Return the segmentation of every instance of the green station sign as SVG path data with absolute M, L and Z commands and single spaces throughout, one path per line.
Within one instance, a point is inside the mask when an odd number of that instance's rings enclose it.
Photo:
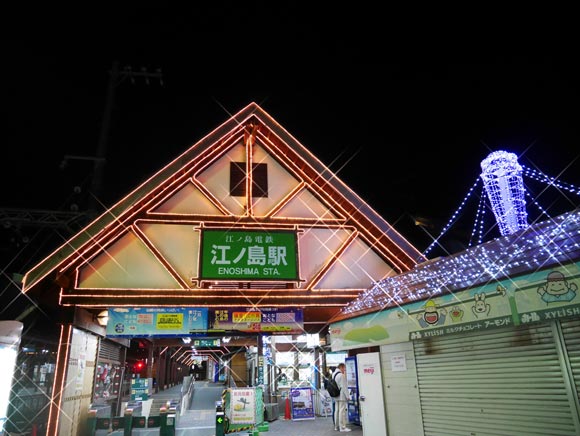
M 222 280 L 256 280 L 279 281 L 298 281 L 297 240 L 296 233 L 292 231 L 270 230 L 240 230 L 218 229 L 203 229 L 202 234 L 202 247 L 200 273 L 201 279 Z
M 214 339 L 197 339 L 192 341 L 191 345 L 197 347 L 219 347 L 221 344 L 221 340 L 218 338 Z

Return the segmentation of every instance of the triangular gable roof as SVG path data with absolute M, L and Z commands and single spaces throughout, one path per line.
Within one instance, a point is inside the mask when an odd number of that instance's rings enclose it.
M 92 222 L 81 231 L 26 273 L 23 283 L 24 293 L 37 289 L 61 289 L 61 304 L 106 305 L 106 294 L 119 289 L 119 285 L 90 287 L 94 277 L 113 270 L 119 259 L 107 264 L 108 249 L 118 245 L 117 253 L 127 258 L 140 252 L 142 264 L 132 266 L 137 269 L 147 265 L 146 270 L 160 281 L 153 289 L 163 289 L 182 299 L 159 300 L 163 294 L 148 295 L 150 300 L 138 299 L 146 295 L 147 285 L 141 283 L 127 294 L 126 304 L 142 303 L 159 305 L 177 303 L 199 305 L 210 304 L 201 300 L 188 300 L 196 283 L 191 284 L 180 270 L 188 267 L 181 260 L 171 258 L 171 249 L 157 244 L 154 239 L 165 241 L 156 225 L 173 225 L 175 229 L 196 215 L 196 222 L 208 221 L 226 226 L 240 225 L 248 228 L 273 224 L 296 228 L 312 222 L 312 229 L 306 226 L 311 239 L 324 238 L 328 245 L 323 266 L 312 273 L 306 291 L 320 290 L 322 284 L 328 289 L 339 287 L 337 276 L 329 275 L 329 269 L 350 268 L 353 279 L 352 293 L 343 288 L 343 297 L 350 301 L 380 277 L 370 277 L 367 286 L 360 287 L 360 277 L 368 273 L 362 265 L 357 273 L 347 262 L 355 264 L 364 258 L 366 263 L 377 265 L 383 261 L 389 268 L 376 267 L 375 271 L 383 271 L 385 275 L 395 275 L 409 270 L 424 259 L 421 253 L 258 105 L 251 103 L 165 166 Z M 244 144 L 255 144 L 256 156 L 269 155 L 269 170 L 288 186 L 287 191 L 280 191 L 281 200 L 262 199 L 258 202 L 242 205 L 234 198 L 222 196 L 217 186 L 212 186 L 212 177 L 224 177 L 224 165 L 215 165 L 220 159 L 234 161 L 245 153 Z M 85 280 L 84 284 L 101 303 L 73 290 L 79 288 L 79 280 Z M 300 305 L 308 300 L 290 290 L 285 301 Z M 103 266 L 103 271 L 95 271 L 95 276 L 78 271 L 90 261 L 92 269 Z M 321 223 L 332 232 L 322 235 L 316 226 Z M 223 292 L 224 299 L 241 292 Z M 184 239 L 177 236 L 174 241 L 178 246 Z M 309 245 L 306 236 L 301 243 Z

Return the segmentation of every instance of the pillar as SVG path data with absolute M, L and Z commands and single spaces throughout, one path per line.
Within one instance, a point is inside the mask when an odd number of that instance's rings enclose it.
M 62 398 L 62 394 L 66 377 L 68 362 L 67 358 L 70 354 L 73 326 L 70 324 L 62 324 L 58 348 L 51 399 L 49 409 L 49 414 L 47 426 L 46 436 L 58 436 L 58 428 Z

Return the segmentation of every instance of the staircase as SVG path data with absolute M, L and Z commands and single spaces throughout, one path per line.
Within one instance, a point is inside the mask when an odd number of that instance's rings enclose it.
M 149 416 L 156 416 L 160 415 L 160 407 L 164 407 L 168 408 L 167 402 L 171 400 L 168 398 L 162 398 L 154 397 L 153 400 L 149 414 Z

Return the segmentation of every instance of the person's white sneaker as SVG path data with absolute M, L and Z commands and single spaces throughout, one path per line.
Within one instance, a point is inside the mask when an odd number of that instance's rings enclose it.
M 344 428 L 339 430 L 341 432 L 348 432 L 353 431 L 349 428 Z

